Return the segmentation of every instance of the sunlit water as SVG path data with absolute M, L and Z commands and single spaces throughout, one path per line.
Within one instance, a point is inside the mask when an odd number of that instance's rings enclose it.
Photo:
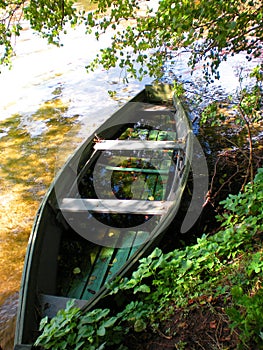
M 141 82 L 131 80 L 127 86 L 123 82 L 124 72 L 117 69 L 108 72 L 99 68 L 95 72 L 87 74 L 85 67 L 99 49 L 105 45 L 110 38 L 105 35 L 99 43 L 91 36 L 85 35 L 82 27 L 70 31 L 62 40 L 64 46 L 60 48 L 49 46 L 28 28 L 25 22 L 25 29 L 17 42 L 16 51 L 18 55 L 14 58 L 12 71 L 3 68 L 0 77 L 1 90 L 0 113 L 0 180 L 0 200 L 1 206 L 0 219 L 0 344 L 4 350 L 11 349 L 17 299 L 27 242 L 37 208 L 56 172 L 85 137 L 89 135 L 115 110 L 129 98 L 135 95 L 151 79 L 147 78 Z M 182 80 L 190 93 L 199 93 L 205 96 L 203 104 L 221 94 L 226 95 L 238 87 L 239 68 L 244 67 L 244 56 L 223 64 L 221 72 L 222 79 L 212 87 L 206 88 L 201 78 L 200 68 L 191 76 L 186 63 L 187 55 L 180 55 L 177 60 L 176 65 L 166 62 L 164 80 L 171 81 L 175 76 Z M 114 90 L 118 93 L 114 99 L 109 96 L 108 90 Z M 200 106 L 192 110 L 192 114 L 199 114 Z M 9 346 L 7 339 L 10 335 Z

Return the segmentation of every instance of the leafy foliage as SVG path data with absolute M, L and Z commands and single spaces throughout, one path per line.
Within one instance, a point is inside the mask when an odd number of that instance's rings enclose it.
M 262 107 L 263 106 L 262 95 L 263 69 L 262 71 L 260 64 L 251 71 L 250 78 L 255 78 L 255 83 L 248 87 L 242 87 L 242 78 L 240 78 L 240 91 L 238 91 L 238 99 L 233 96 L 229 96 L 229 107 L 235 111 L 235 117 L 233 121 L 235 124 L 244 127 L 248 125 L 259 122 L 263 120 Z M 226 113 L 220 113 L 220 106 L 217 102 L 213 102 L 207 106 L 203 112 L 200 121 L 201 125 L 209 122 L 212 126 L 217 125 L 221 125 L 227 118 Z
M 240 338 L 241 342 L 240 347 L 247 344 L 252 340 L 254 345 L 262 345 L 263 341 L 263 316 L 262 318 L 263 310 L 263 289 L 261 288 L 251 295 L 247 293 L 239 286 L 234 286 L 231 291 L 233 298 L 235 306 L 227 309 L 228 314 L 232 320 L 232 328 L 238 327 L 241 331 Z
M 81 18 L 81 12 L 77 12 L 74 6 L 74 1 L 70 0 L 55 0 L 51 1 L 41 0 L 33 0 L 29 1 L 23 0 L 8 0 L 4 1 L 0 1 L 0 42 L 1 48 L 0 55 L 0 64 L 11 65 L 11 58 L 14 52 L 13 44 L 14 45 L 13 36 L 19 36 L 22 29 L 21 21 L 25 18 L 29 21 L 32 28 L 42 34 L 43 37 L 47 38 L 48 42 L 57 45 L 59 44 L 59 34 L 64 28 L 66 23 L 69 23 L 73 26 L 77 24 L 79 18 Z
M 106 70 L 117 65 L 126 69 L 133 76 L 141 77 L 146 74 L 157 76 L 161 75 L 161 69 L 168 47 L 179 53 L 183 47 L 191 52 L 190 64 L 193 69 L 200 61 L 205 60 L 204 69 L 205 78 L 210 81 L 212 73 L 218 78 L 217 68 L 222 61 L 226 60 L 228 55 L 246 51 L 248 59 L 260 56 L 262 51 L 262 28 L 263 6 L 260 0 L 245 0 L 217 1 L 194 0 L 176 1 L 168 0 L 160 1 L 156 10 L 148 6 L 148 10 L 142 6 L 138 0 L 97 0 L 97 10 L 88 13 L 78 12 L 74 6 L 74 1 L 68 0 L 57 0 L 52 2 L 45 0 L 27 2 L 23 0 L 17 1 L 9 0 L 0 2 L 1 16 L 1 25 L 0 29 L 1 41 L 4 51 L 1 62 L 7 62 L 12 52 L 11 34 L 19 35 L 21 14 L 25 13 L 26 17 L 30 21 L 32 28 L 40 32 L 52 43 L 58 43 L 60 30 L 64 30 L 66 21 L 74 25 L 78 22 L 84 22 L 89 33 L 94 28 L 95 36 L 99 39 L 100 35 L 110 30 L 112 34 L 111 42 L 108 47 L 104 48 L 87 68 L 93 70 L 97 64 L 102 64 Z
M 235 0 L 227 1 L 197 1 L 191 0 L 176 2 L 169 0 L 161 1 L 157 12 L 150 9 L 142 16 L 138 3 L 126 0 L 120 6 L 120 1 L 111 1 L 112 5 L 109 18 L 100 24 L 101 30 L 104 31 L 112 26 L 120 29 L 113 34 L 111 46 L 101 51 L 101 55 L 97 57 L 96 63 L 102 63 L 106 68 L 119 62 L 121 66 L 127 65 L 131 74 L 135 75 L 134 66 L 140 63 L 139 75 L 145 74 L 146 70 L 150 75 L 161 75 L 160 69 L 166 53 L 164 45 L 180 52 L 180 48 L 187 48 L 192 54 L 190 60 L 192 68 L 202 60 L 206 60 L 204 67 L 204 72 L 207 79 L 211 79 L 211 73 L 218 77 L 217 68 L 222 61 L 227 59 L 227 55 L 247 50 L 248 58 L 260 56 L 261 52 L 262 30 L 262 3 L 258 1 Z M 119 26 L 124 19 L 130 19 L 124 30 Z M 103 7 L 98 8 L 103 12 L 107 10 L 105 2 Z M 145 55 L 148 49 L 153 49 L 150 55 Z M 131 55 L 131 48 L 136 55 Z M 130 11 L 131 4 L 134 10 Z
M 131 329 L 137 332 L 144 331 L 149 325 L 153 329 L 158 330 L 161 321 L 168 318 L 174 307 L 181 307 L 187 305 L 190 300 L 197 300 L 208 295 L 212 296 L 223 295 L 227 297 L 232 296 L 232 306 L 228 310 L 228 314 L 232 321 L 232 328 L 239 327 L 241 344 L 263 344 L 262 334 L 263 330 L 262 282 L 263 276 L 262 239 L 263 215 L 263 167 L 258 171 L 253 184 L 249 183 L 245 188 L 244 192 L 237 195 L 230 195 L 223 203 L 226 212 L 219 218 L 222 222 L 222 228 L 219 232 L 212 236 L 203 235 L 194 245 L 165 254 L 158 247 L 148 257 L 141 259 L 138 269 L 134 271 L 131 278 L 126 278 L 111 285 L 111 293 L 115 294 L 121 291 L 129 292 L 135 295 L 137 301 L 132 301 L 128 304 L 116 315 L 110 315 L 110 310 L 95 310 L 83 315 L 76 309 L 69 309 L 69 321 L 64 311 L 60 311 L 57 316 L 48 323 L 45 318 L 40 327 L 44 331 L 37 342 L 45 348 L 61 349 L 65 348 L 70 349 L 72 338 L 76 343 L 77 349 L 101 349 L 113 343 L 119 344 L 119 349 L 124 349 L 121 343 L 125 335 Z M 56 326 L 59 332 L 55 332 Z
M 252 127 L 257 123 L 262 123 L 263 119 L 263 111 L 262 113 L 263 101 L 262 96 L 263 88 L 262 90 L 263 72 L 262 68 L 258 64 L 252 71 L 250 75 L 251 83 L 249 87 L 242 87 L 242 80 L 241 76 L 239 77 L 240 81 L 240 88 L 237 94 L 237 98 L 234 96 L 229 96 L 228 100 L 226 103 L 228 112 L 221 112 L 220 103 L 214 102 L 207 106 L 202 113 L 200 124 L 207 124 L 213 126 L 221 126 L 225 123 L 229 123 L 233 126 L 235 125 L 239 132 L 246 131 L 248 142 L 249 154 L 247 168 L 247 174 L 245 178 L 244 185 L 248 179 L 253 182 L 254 175 L 253 162 L 254 162 L 253 155 Z M 240 148 L 244 147 L 243 144 Z
M 74 1 L 70 0 L 58 0 L 54 1 L 36 0 L 30 0 L 26 5 L 24 9 L 25 18 L 29 20 L 32 28 L 37 31 L 41 33 L 43 37 L 47 38 L 49 43 L 55 44 L 59 44 L 59 35 L 60 31 L 65 27 L 66 22 L 70 22 L 71 26 L 75 26 L 77 24 L 78 20 L 76 9 L 73 7 Z
M 73 350 L 87 349 L 92 350 L 103 350 L 105 342 L 100 340 L 105 338 L 108 339 L 109 333 L 105 336 L 107 328 L 113 327 L 118 317 L 113 317 L 111 318 L 107 317 L 110 311 L 109 309 L 96 309 L 87 314 L 82 315 L 79 308 L 74 307 L 74 299 L 73 301 L 68 302 L 65 310 L 60 310 L 55 318 L 53 318 L 49 323 L 47 317 L 41 320 L 40 327 L 40 331 L 44 331 L 36 341 L 35 345 L 42 345 L 45 349 L 60 350 L 62 349 Z

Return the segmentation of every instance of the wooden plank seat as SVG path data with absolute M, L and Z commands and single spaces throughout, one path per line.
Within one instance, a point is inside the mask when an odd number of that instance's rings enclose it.
M 64 198 L 60 203 L 59 207 L 62 211 L 69 212 L 83 212 L 92 211 L 102 213 L 138 214 L 147 215 L 162 215 L 166 214 L 173 202 L 169 201 L 157 201 L 135 200 L 104 199 L 97 199 L 75 198 Z
M 107 170 L 117 171 L 132 172 L 137 172 L 142 173 L 162 175 L 163 174 L 168 174 L 169 172 L 169 168 L 163 169 L 152 169 L 140 168 L 126 167 L 112 166 L 108 165 L 110 166 L 105 166 L 103 167 Z
M 170 140 L 160 141 L 137 140 L 102 140 L 100 141 L 95 143 L 94 148 L 96 150 L 146 150 L 171 149 L 183 149 L 186 142 L 177 140 L 177 141 Z
M 39 299 L 41 307 L 41 313 L 42 317 L 47 316 L 51 318 L 55 316 L 59 310 L 67 308 L 66 307 L 66 305 L 68 301 L 72 300 L 72 298 L 70 298 L 58 296 L 46 294 L 39 294 Z M 75 306 L 80 308 L 84 307 L 87 303 L 85 300 L 81 300 L 74 298 L 75 302 Z

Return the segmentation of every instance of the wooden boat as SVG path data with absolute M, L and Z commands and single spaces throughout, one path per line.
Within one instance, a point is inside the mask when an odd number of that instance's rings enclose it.
M 192 133 L 190 123 L 182 106 L 169 85 L 158 84 L 146 86 L 144 90 L 113 115 L 92 135 L 83 144 L 72 156 L 58 175 L 48 191 L 38 211 L 29 241 L 25 262 L 20 293 L 15 340 L 15 350 L 24 349 L 32 349 L 37 336 L 40 319 L 45 316 L 53 317 L 59 309 L 64 308 L 68 300 L 74 298 L 78 306 L 87 310 L 97 305 L 107 292 L 106 284 L 116 276 L 123 276 L 131 271 L 138 260 L 154 248 L 177 212 L 188 175 L 192 151 Z

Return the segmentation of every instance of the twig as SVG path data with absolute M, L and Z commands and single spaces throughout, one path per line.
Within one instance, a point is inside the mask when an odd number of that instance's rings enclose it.
M 170 336 L 167 336 L 161 332 L 158 328 L 155 328 L 155 329 L 159 335 L 163 338 L 168 339 L 166 340 L 170 340 L 174 337 Z

